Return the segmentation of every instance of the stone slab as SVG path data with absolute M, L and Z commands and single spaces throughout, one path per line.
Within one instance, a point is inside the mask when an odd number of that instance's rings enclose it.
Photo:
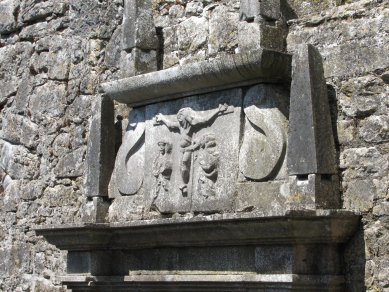
M 283 181 L 273 181 L 269 182 L 254 182 L 238 183 L 237 187 L 236 208 L 239 211 L 244 212 L 251 211 L 269 216 L 282 216 L 288 208 L 287 202 L 289 195 L 289 190 L 287 182 Z

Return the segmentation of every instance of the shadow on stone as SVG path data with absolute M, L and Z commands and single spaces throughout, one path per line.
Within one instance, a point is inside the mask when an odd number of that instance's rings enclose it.
M 282 14 L 285 18 L 287 20 L 295 19 L 298 18 L 297 14 L 295 12 L 288 2 L 287 0 L 282 0 L 280 1 L 281 6 L 281 10 Z
M 344 248 L 343 252 L 344 256 L 343 261 L 343 270 L 345 277 L 346 287 L 345 291 L 349 292 L 353 292 L 366 291 L 365 282 L 365 269 L 366 261 L 364 235 L 362 223 L 361 222 L 359 229 L 355 234 L 348 242 L 344 244 Z

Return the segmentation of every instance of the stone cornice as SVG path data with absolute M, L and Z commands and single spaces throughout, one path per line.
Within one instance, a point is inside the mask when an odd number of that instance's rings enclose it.
M 176 67 L 101 84 L 101 91 L 116 101 L 127 104 L 131 106 L 137 106 L 204 93 L 258 83 L 265 82 L 289 82 L 291 77 L 291 55 L 269 50 L 261 49 L 255 51 L 225 56 L 221 58 Z
M 230 215 L 224 216 L 210 216 L 190 218 L 144 220 L 124 223 L 86 224 L 41 227 L 35 230 L 38 235 L 42 235 L 51 243 L 63 250 L 129 249 L 163 247 L 244 245 L 253 244 L 288 244 L 341 243 L 347 241 L 350 236 L 355 233 L 359 223 L 359 216 L 347 211 L 302 211 L 296 212 L 292 211 L 284 216 L 266 217 Z

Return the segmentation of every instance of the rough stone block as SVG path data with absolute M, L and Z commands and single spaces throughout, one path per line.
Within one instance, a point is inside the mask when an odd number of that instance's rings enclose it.
M 373 208 L 374 204 L 374 200 L 377 194 L 377 189 L 373 180 L 371 179 L 359 179 L 357 180 L 351 180 L 344 183 L 345 191 L 343 196 L 344 206 L 349 210 L 353 210 L 359 212 L 367 212 Z
M 16 28 L 16 23 L 15 14 L 14 16 L 15 11 L 19 5 L 19 1 L 17 0 L 5 0 L 0 2 L 0 34 L 5 34 L 13 32 Z
M 39 121 L 45 119 L 52 118 L 56 117 L 57 118 L 63 115 L 65 111 L 66 105 L 66 84 L 57 82 L 51 81 L 41 86 L 37 87 L 34 91 L 30 98 L 29 105 L 31 110 L 32 116 L 32 121 Z
M 122 26 L 118 26 L 118 27 L 114 32 L 109 41 L 106 47 L 104 61 L 107 66 L 112 68 L 113 67 L 120 68 L 121 49 L 122 47 Z
M 53 14 L 54 13 L 58 14 L 62 14 L 66 11 L 67 4 L 63 3 L 56 3 L 56 1 L 45 1 L 47 2 L 36 3 L 28 5 L 30 3 L 24 3 L 21 8 L 20 19 L 24 22 L 31 22 L 44 18 Z
M 389 117 L 386 115 L 381 115 L 379 116 L 372 116 L 365 119 L 361 122 L 361 126 L 359 134 L 362 139 L 367 142 L 372 143 L 383 143 L 389 141 Z
M 130 196 L 123 196 L 115 197 L 109 207 L 108 216 L 108 222 L 126 222 L 134 220 L 139 220 L 144 219 L 144 192 L 140 191 L 138 194 Z
M 279 51 L 283 51 L 284 47 L 284 31 L 282 27 L 275 26 L 264 23 L 257 23 L 239 22 L 238 27 L 238 40 L 239 50 L 242 52 L 253 50 L 257 50 L 260 48 L 264 48 Z
M 185 20 L 178 25 L 177 26 L 177 44 L 179 49 L 183 51 L 194 52 L 204 47 L 207 41 L 209 30 L 209 26 L 208 21 L 204 18 L 194 17 L 194 16 Z
M 335 150 L 326 84 L 325 82 L 321 56 L 315 48 L 311 45 L 302 45 L 295 54 L 293 60 L 289 123 L 288 171 L 290 175 L 325 174 L 336 174 Z
M 271 20 L 276 20 L 281 17 L 280 6 L 280 0 L 242 0 L 240 7 L 240 20 L 250 22 L 257 20 L 259 18 L 263 18 Z
M 86 149 L 86 147 L 81 147 L 64 155 L 64 156 L 60 157 L 58 163 L 55 168 L 54 172 L 57 177 L 78 177 L 83 175 L 84 171 L 84 165 L 85 161 L 84 160 Z
M 342 207 L 339 194 L 339 179 L 337 175 L 308 174 L 310 175 L 294 176 L 290 176 L 289 182 L 290 186 L 290 195 L 287 201 L 291 209 L 334 209 Z
M 156 35 L 156 31 L 154 26 L 153 17 L 151 9 L 151 0 L 124 0 L 124 15 L 123 19 L 122 42 L 122 48 L 125 50 L 130 50 L 134 48 L 138 48 L 146 50 L 154 50 L 158 48 L 158 39 Z
M 14 145 L 7 142 L 3 142 L 0 154 L 0 167 L 13 179 L 31 179 L 35 178 L 39 173 L 40 160 L 37 155 L 31 153 L 24 147 L 20 145 Z
M 120 64 L 121 72 L 122 77 L 126 77 L 138 75 L 150 72 L 157 71 L 157 53 L 155 50 L 151 50 L 145 51 L 134 47 L 130 53 L 123 51 L 121 53 L 121 60 Z
M 85 204 L 82 205 L 81 212 L 81 218 L 83 222 L 98 223 L 102 223 L 106 222 L 106 218 L 110 204 L 109 201 L 104 198 L 100 197 L 92 197 L 87 200 Z
M 217 6 L 212 12 L 209 22 L 209 29 L 208 50 L 208 54 L 213 55 L 220 51 L 226 51 L 230 52 L 234 50 L 238 45 L 238 17 L 236 13 L 229 12 L 225 6 Z
M 112 172 L 115 156 L 115 139 L 113 139 L 114 127 L 114 109 L 112 100 L 104 96 L 100 96 L 96 102 L 93 112 L 95 113 L 92 119 L 90 127 L 86 160 L 86 166 L 85 195 L 89 197 L 106 196 L 108 195 L 108 185 Z

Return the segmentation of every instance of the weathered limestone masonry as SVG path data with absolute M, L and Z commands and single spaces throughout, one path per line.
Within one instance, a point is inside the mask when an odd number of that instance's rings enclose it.
M 66 291 L 63 281 L 74 287 L 96 282 L 112 285 L 136 279 L 141 282 L 133 291 L 165 291 L 170 288 L 183 291 L 287 291 L 281 289 L 313 291 L 320 286 L 327 291 L 343 290 L 341 273 L 345 275 L 345 291 L 389 291 L 389 88 L 389 2 L 372 0 L 294 0 L 270 1 L 230 0 L 70 0 L 0 0 L 0 178 L 0 291 Z M 193 122 L 197 116 L 202 127 L 194 129 L 189 136 L 196 144 L 190 149 L 179 141 L 188 139 L 174 122 L 179 112 Z M 314 103 L 326 91 L 320 75 L 320 56 L 313 47 L 298 47 L 304 43 L 313 44 L 322 56 L 326 86 L 330 102 L 328 110 Z M 197 80 L 215 87 L 196 88 L 196 83 L 177 73 L 193 72 L 196 68 L 211 73 Z M 152 90 L 143 74 L 163 69 L 171 69 Z M 74 250 L 67 255 L 35 233 L 42 232 L 62 249 Z M 277 65 L 261 70 L 266 56 L 280 61 Z M 348 211 L 362 213 L 362 220 L 358 231 L 353 230 L 357 221 Z M 245 77 L 255 75 L 262 85 L 240 79 L 241 68 Z M 297 74 L 291 75 L 287 67 L 293 54 Z M 128 88 L 125 77 L 137 78 L 137 88 Z M 296 130 L 307 134 L 306 144 L 300 142 Z M 98 279 L 92 275 L 122 275 L 118 278 Z M 121 91 L 126 93 L 115 99 L 126 104 L 113 103 L 111 97 Z M 100 263 L 114 259 L 118 269 Z M 260 160 L 263 167 L 257 167 L 247 156 Z M 302 277 L 303 274 L 329 275 L 325 277 Z M 201 275 L 186 275 L 181 272 L 194 270 Z M 130 114 L 126 103 L 138 106 Z M 89 222 L 111 222 L 111 225 L 94 225 Z M 300 108 L 306 115 L 292 117 Z M 168 97 L 179 99 L 152 104 Z M 236 82 L 236 86 L 226 86 L 225 80 Z M 48 225 L 63 226 L 49 232 Z M 296 155 L 309 159 L 303 165 Z M 174 277 L 169 274 L 171 270 L 181 271 Z M 247 56 L 248 50 L 263 49 Z M 92 273 L 91 277 L 79 276 L 84 272 Z M 236 181 L 228 176 L 235 171 Z M 261 151 L 251 145 L 262 145 Z M 257 119 L 261 115 L 272 120 Z M 307 212 L 300 209 L 320 210 Z

